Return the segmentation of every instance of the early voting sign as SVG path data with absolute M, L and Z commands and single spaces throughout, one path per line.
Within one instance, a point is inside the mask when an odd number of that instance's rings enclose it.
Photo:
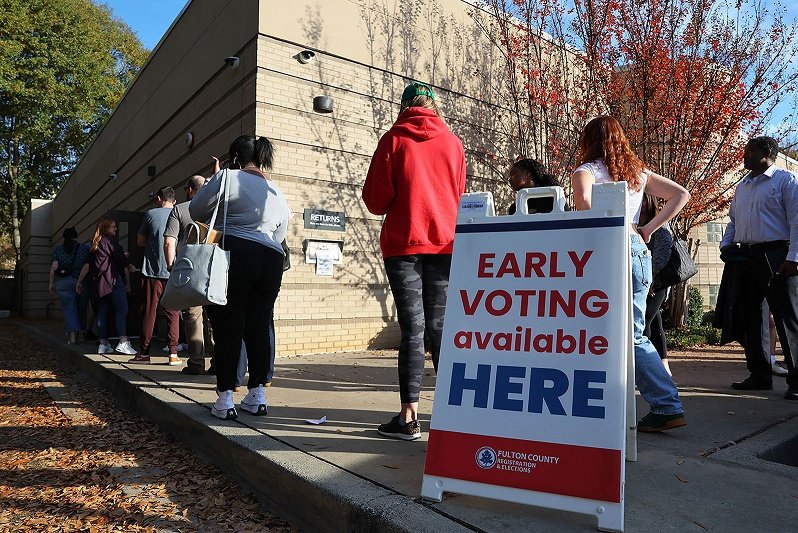
M 595 515 L 601 530 L 623 530 L 623 494 L 627 404 L 629 393 L 630 302 L 629 231 L 626 213 L 626 183 L 594 185 L 590 211 L 566 212 L 561 188 L 529 189 L 519 192 L 516 215 L 494 216 L 490 193 L 463 194 L 459 210 L 441 350 L 421 496 L 440 501 L 443 492 L 455 492 Z M 554 195 L 554 212 L 545 214 L 527 214 L 527 198 Z

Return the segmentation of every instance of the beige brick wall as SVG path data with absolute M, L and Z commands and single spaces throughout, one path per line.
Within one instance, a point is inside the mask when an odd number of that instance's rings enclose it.
M 385 276 L 378 244 L 382 218 L 369 214 L 359 196 L 371 157 L 380 137 L 390 128 L 398 113 L 398 100 L 409 79 L 417 79 L 434 84 L 445 122 L 463 141 L 468 161 L 468 191 L 493 190 L 499 210 L 510 203 L 511 192 L 502 179 L 505 170 L 492 163 L 494 154 L 514 154 L 507 131 L 508 112 L 488 103 L 500 101 L 504 81 L 492 48 L 474 26 L 469 14 L 474 7 L 460 0 L 421 0 L 411 8 L 393 0 L 362 0 L 318 3 L 297 1 L 293 10 L 279 10 L 271 0 L 262 3 L 257 55 L 256 133 L 274 140 L 277 151 L 274 173 L 297 216 L 288 231 L 294 266 L 285 276 L 276 312 L 280 354 L 348 348 L 395 346 L 398 340 L 394 306 Z M 305 265 L 299 253 L 305 240 L 314 238 L 344 240 L 344 258 L 331 278 L 317 276 L 313 265 Z M 301 214 L 305 208 L 346 212 L 346 232 L 342 233 L 304 229 Z M 334 99 L 334 113 L 321 115 L 312 111 L 313 96 L 328 95 Z M 299 52 L 307 49 L 315 52 L 314 62 L 303 64 L 296 59 Z M 391 39 L 389 29 L 397 29 Z
M 436 87 L 446 122 L 463 140 L 468 160 L 469 190 L 495 190 L 500 208 L 509 203 L 509 191 L 502 179 L 503 170 L 492 163 L 494 154 L 514 155 L 506 124 L 508 114 L 488 102 L 499 102 L 505 81 L 493 49 L 475 29 L 469 15 L 472 5 L 461 0 L 422 0 L 410 3 L 393 0 L 299 0 L 290 4 L 268 0 L 194 0 L 153 55 L 56 199 L 47 252 L 64 228 L 75 224 L 83 239 L 88 238 L 98 217 L 109 210 L 142 211 L 152 206 L 147 194 L 164 185 L 179 186 L 193 173 L 209 174 L 210 156 L 224 153 L 233 137 L 245 132 L 271 137 L 277 149 L 273 178 L 280 184 L 296 214 L 288 233 L 293 267 L 286 274 L 276 310 L 278 346 L 281 355 L 343 349 L 377 348 L 398 345 L 398 328 L 378 246 L 381 218 L 368 213 L 359 195 L 376 142 L 395 120 L 401 93 L 409 78 L 427 81 Z M 343 263 L 335 266 L 332 277 L 317 276 L 314 265 L 304 264 L 303 244 L 309 239 L 343 240 Z M 346 212 L 346 232 L 304 230 L 302 216 L 304 208 Z M 335 99 L 335 111 L 328 116 L 312 112 L 312 97 L 327 94 Z M 301 65 L 295 55 L 304 48 L 316 51 L 316 61 Z M 242 58 L 239 70 L 228 69 L 221 60 L 232 54 Z M 30 285 L 44 303 L 55 301 L 41 293 L 46 287 Z M 185 145 L 186 132 L 194 133 L 194 146 Z M 155 177 L 146 176 L 148 165 L 158 168 Z M 119 175 L 114 182 L 107 180 L 110 172 Z
M 280 354 L 348 348 L 356 349 L 395 346 L 399 340 L 394 307 L 385 276 L 379 246 L 381 218 L 369 213 L 359 197 L 372 154 L 380 137 L 389 129 L 398 113 L 397 101 L 408 80 L 397 74 L 390 74 L 354 61 L 317 52 L 314 63 L 302 64 L 295 57 L 305 47 L 261 34 L 258 44 L 256 132 L 273 140 L 277 150 L 273 176 L 280 184 L 297 216 L 290 226 L 288 241 L 293 251 L 293 268 L 285 275 L 275 316 Z M 504 192 L 505 186 L 491 169 L 483 163 L 484 147 L 472 139 L 502 138 L 482 121 L 470 122 L 474 116 L 487 117 L 496 115 L 486 103 L 443 89 L 437 89 L 445 120 L 464 141 L 469 163 L 469 190 L 484 190 L 487 184 Z M 344 259 L 331 278 L 316 276 L 314 265 L 304 265 L 304 257 L 297 257 L 305 240 L 313 238 L 344 241 Z M 346 212 L 347 220 L 345 233 L 303 229 L 302 211 L 307 208 Z M 312 112 L 312 98 L 318 95 L 328 95 L 334 98 L 334 113 L 327 115 Z M 510 201 L 508 188 L 506 198 L 500 199 L 500 206 Z

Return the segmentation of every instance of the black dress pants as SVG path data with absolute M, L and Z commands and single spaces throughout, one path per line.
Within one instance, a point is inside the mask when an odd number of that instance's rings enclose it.
M 273 351 L 274 337 L 270 333 L 270 323 L 273 318 L 274 305 L 279 292 L 283 271 L 283 256 L 281 252 L 256 242 L 234 237 L 226 236 L 223 247 L 230 252 L 230 264 L 228 277 L 227 305 L 206 307 L 213 330 L 217 387 L 219 391 L 232 390 L 236 383 L 236 374 L 242 341 L 246 347 L 249 372 L 248 388 L 253 388 L 268 382 L 269 360 Z
M 773 316 L 788 368 L 787 385 L 791 388 L 798 388 L 798 277 L 789 277 L 776 273 L 788 254 L 788 244 L 774 246 L 753 246 L 748 253 L 750 260 L 742 264 L 739 270 L 741 277 L 741 294 L 744 316 L 745 335 L 747 339 L 745 349 L 747 366 L 753 380 L 762 384 L 772 384 L 769 340 L 767 319 L 763 312 L 763 304 L 766 299 Z
M 646 306 L 644 335 L 649 338 L 656 349 L 661 359 L 667 359 L 668 355 L 667 350 L 667 342 L 662 317 L 661 308 L 668 294 L 668 287 L 656 291 L 647 297 Z

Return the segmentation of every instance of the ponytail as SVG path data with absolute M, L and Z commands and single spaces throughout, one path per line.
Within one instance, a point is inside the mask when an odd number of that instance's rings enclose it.
M 256 137 L 249 135 L 242 135 L 233 141 L 230 147 L 229 153 L 231 160 L 235 161 L 240 169 L 248 165 L 254 165 L 260 168 L 270 170 L 273 164 L 274 148 L 271 142 L 265 137 Z
M 257 158 L 256 164 L 260 167 L 271 170 L 273 162 L 273 157 L 274 151 L 272 143 L 266 137 L 258 137 L 255 143 L 256 158 Z

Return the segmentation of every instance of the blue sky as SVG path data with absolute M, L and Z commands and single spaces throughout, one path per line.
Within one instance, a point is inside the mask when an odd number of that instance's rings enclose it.
M 154 48 L 174 20 L 189 0 L 93 0 L 99 4 L 105 4 L 110 7 L 116 17 L 122 20 L 133 29 L 145 46 L 150 50 Z

